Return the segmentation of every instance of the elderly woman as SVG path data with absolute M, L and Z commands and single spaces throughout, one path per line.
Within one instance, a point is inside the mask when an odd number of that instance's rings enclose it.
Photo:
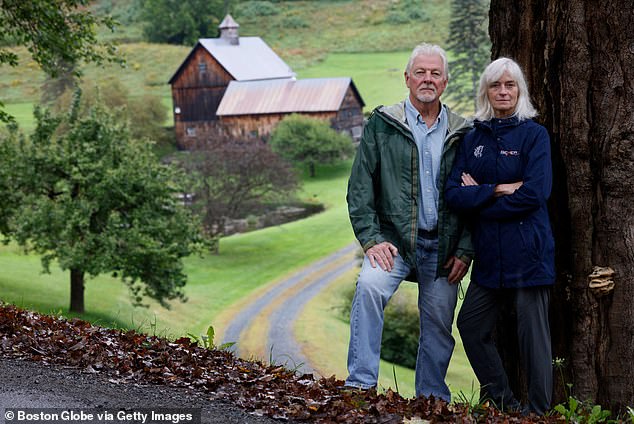
M 507 376 L 492 337 L 501 302 L 513 302 L 517 315 L 517 328 L 521 358 L 528 378 L 528 404 L 521 412 L 543 414 L 549 410 L 552 392 L 551 342 L 548 315 L 550 289 L 554 281 L 554 245 L 547 209 L 547 200 L 551 192 L 552 175 L 549 137 L 546 129 L 532 120 L 537 113 L 531 103 L 523 74 L 517 63 L 507 58 L 499 58 L 486 67 L 480 81 L 474 129 L 469 132 L 460 146 L 445 192 L 448 207 L 469 217 L 472 223 L 475 260 L 470 283 L 457 323 L 468 358 L 481 385 L 481 399 L 488 399 L 504 410 L 520 410 L 520 405 L 510 389 Z

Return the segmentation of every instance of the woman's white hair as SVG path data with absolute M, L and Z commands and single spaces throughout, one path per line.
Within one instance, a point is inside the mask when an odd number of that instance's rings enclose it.
M 518 89 L 518 98 L 515 110 L 513 116 L 517 117 L 520 121 L 532 118 L 539 115 L 531 102 L 526 81 L 519 65 L 511 59 L 503 57 L 490 63 L 485 69 L 480 79 L 479 88 L 477 98 L 477 109 L 475 115 L 475 119 L 483 121 L 489 120 L 494 117 L 494 111 L 488 98 L 488 88 L 494 82 L 499 80 L 506 70 L 512 79 L 516 82 Z
M 426 43 L 421 43 L 414 48 L 411 54 L 408 62 L 406 66 L 405 72 L 410 76 L 410 71 L 414 61 L 418 56 L 438 56 L 442 59 L 444 75 L 447 80 L 449 79 L 449 69 L 447 57 L 446 52 L 440 46 Z

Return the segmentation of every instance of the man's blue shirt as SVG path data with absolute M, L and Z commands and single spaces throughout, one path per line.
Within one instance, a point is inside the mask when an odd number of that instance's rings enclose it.
M 426 230 L 433 230 L 437 228 L 438 214 L 438 200 L 439 196 L 438 179 L 440 165 L 445 137 L 448 129 L 448 120 L 446 108 L 442 104 L 440 114 L 432 127 L 428 128 L 426 124 L 408 97 L 405 103 L 405 111 L 408 124 L 413 134 L 418 149 L 420 174 L 419 221 L 419 228 Z

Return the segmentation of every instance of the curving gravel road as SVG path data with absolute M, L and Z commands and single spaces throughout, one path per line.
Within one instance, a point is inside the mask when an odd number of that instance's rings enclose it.
M 25 408 L 60 408 L 91 412 L 96 411 L 142 411 L 146 409 L 167 412 L 199 411 L 197 423 L 269 423 L 278 422 L 267 417 L 253 415 L 234 405 L 211 399 L 203 394 L 188 390 L 164 386 L 122 385 L 115 384 L 106 377 L 69 367 L 52 366 L 34 362 L 0 357 L 0 411 L 5 414 L 3 422 L 8 422 L 6 414 Z M 256 318 L 261 319 L 261 313 L 266 310 L 270 329 L 263 340 L 273 362 L 295 368 L 302 373 L 314 373 L 314 369 L 303 354 L 293 334 L 293 326 L 297 317 L 308 302 L 330 283 L 356 266 L 355 255 L 358 244 L 353 243 L 297 272 L 274 286 L 270 290 L 240 311 L 224 333 L 224 341 L 239 341 L 242 333 L 248 329 Z M 94 419 L 91 424 L 112 423 Z M 134 424 L 141 421 L 125 421 Z
M 285 299 L 268 315 L 269 323 L 269 330 L 266 340 L 266 352 L 270 353 L 273 363 L 285 364 L 289 368 L 296 368 L 301 373 L 314 373 L 314 369 L 303 354 L 293 334 L 294 321 L 305 305 L 309 301 L 330 283 L 356 266 L 354 255 L 359 245 L 355 242 L 316 262 L 302 269 L 274 286 L 262 296 L 242 309 L 231 322 L 224 333 L 223 343 L 240 341 L 240 335 L 251 326 L 255 318 L 266 308 L 276 303 L 281 296 Z M 234 345 L 240 354 L 239 347 L 239 343 Z M 288 292 L 293 292 L 289 297 Z

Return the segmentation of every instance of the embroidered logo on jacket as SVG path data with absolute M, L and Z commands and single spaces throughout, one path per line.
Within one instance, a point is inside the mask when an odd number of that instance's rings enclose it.
M 514 150 L 500 150 L 500 155 L 505 156 L 519 156 L 519 152 Z
M 477 159 L 478 158 L 482 157 L 484 146 L 482 145 L 478 145 L 474 150 L 474 155 Z

